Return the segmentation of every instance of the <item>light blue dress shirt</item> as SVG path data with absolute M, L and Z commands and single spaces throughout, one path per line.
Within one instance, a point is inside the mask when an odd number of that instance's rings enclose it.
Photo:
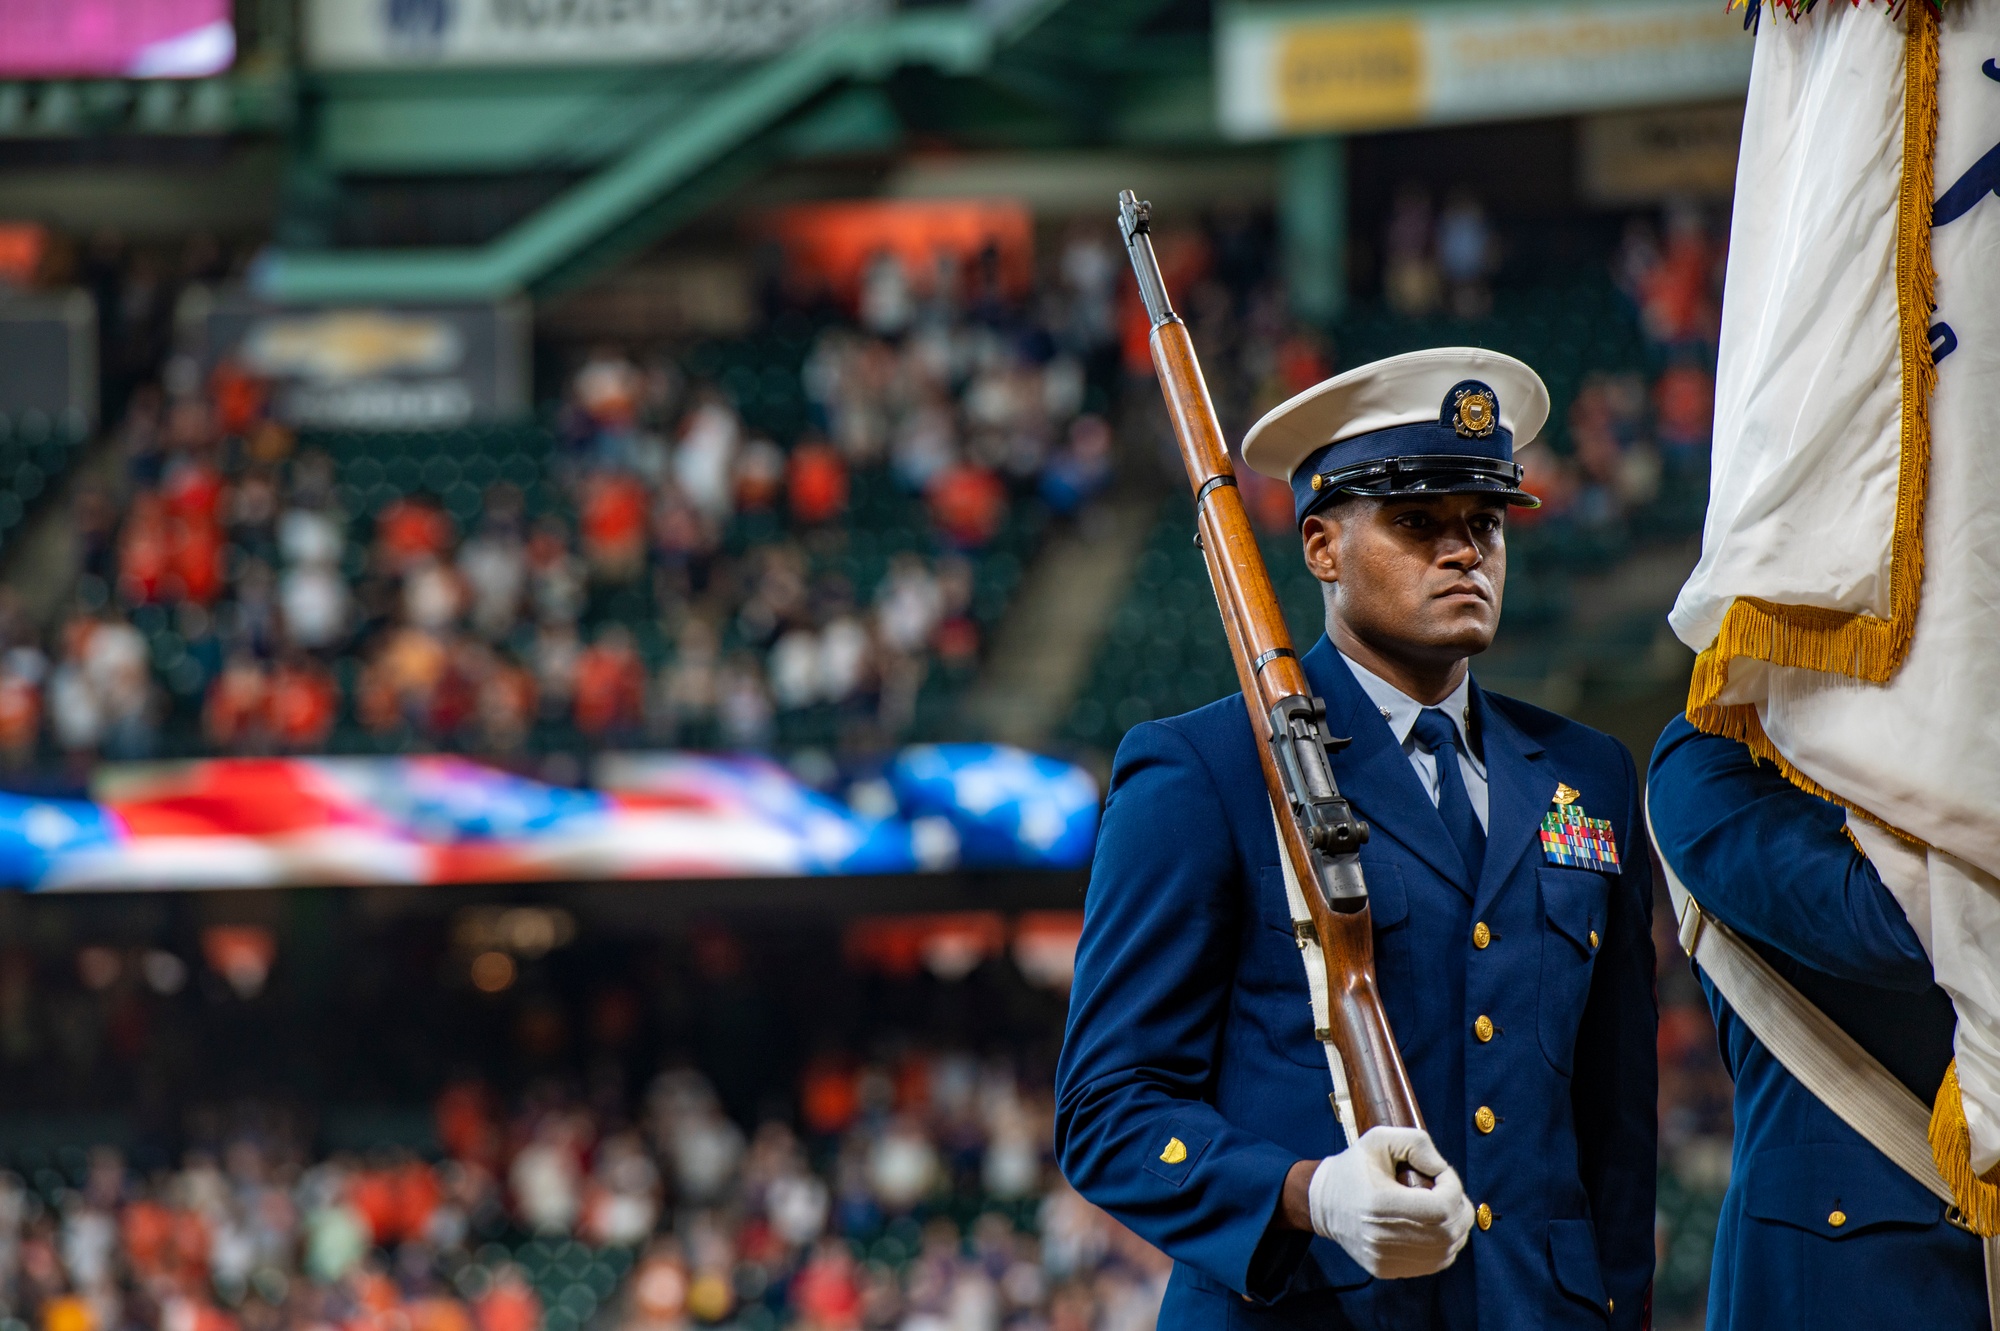
M 1434 805 L 1440 801 L 1441 791 L 1435 756 L 1419 747 L 1412 735 L 1418 716 L 1426 706 L 1342 653 L 1341 656 L 1402 747 Z M 1459 733 L 1459 760 L 1468 798 L 1482 829 L 1488 829 L 1489 791 L 1483 762 L 1475 756 L 1469 734 L 1470 678 L 1469 669 L 1451 694 L 1437 706 L 1449 717 Z

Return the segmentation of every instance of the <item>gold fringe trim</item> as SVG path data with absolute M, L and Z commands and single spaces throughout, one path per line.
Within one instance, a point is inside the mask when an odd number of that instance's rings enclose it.
M 1705 703 L 1698 707 L 1692 701 L 1687 711 L 1689 721 L 1702 731 L 1735 740 L 1749 748 L 1756 758 L 1774 764 L 1786 779 L 1807 792 L 1861 812 L 1797 768 L 1776 748 L 1763 729 L 1756 707 L 1752 705 Z M 1695 669 L 1695 687 L 1699 687 L 1704 672 L 1715 673 L 1718 669 L 1711 649 L 1698 657 Z
M 1784 10 L 1790 19 L 1795 22 L 1803 18 L 1817 7 L 1817 0 L 1769 0 L 1773 8 Z M 1742 8 L 1749 8 L 1753 22 L 1761 0 L 1729 0 L 1724 9 L 1730 13 Z M 1941 12 L 1945 0 L 1927 0 L 1931 7 Z M 1851 0 L 1857 6 L 1860 0 Z
M 1948 1067 L 1933 1106 L 1928 1138 L 1934 1161 L 1954 1197 L 1962 1222 L 1977 1234 L 1988 1238 L 2000 1233 L 2000 1190 L 1995 1175 L 2000 1175 L 2000 1166 L 1984 1175 L 1975 1175 L 1971 1168 L 1969 1130 L 1965 1120 L 1962 1096 L 1954 1061 Z
M 1752 706 L 1719 704 L 1731 660 L 1742 657 L 1880 683 L 1891 679 L 1907 654 L 1916 622 L 1924 565 L 1923 528 L 1930 464 L 1930 401 L 1936 377 L 1928 336 L 1936 280 L 1930 245 L 1938 103 L 1937 15 L 1927 2 L 1907 4 L 1904 164 L 1898 203 L 1897 282 L 1902 400 L 1897 505 L 1891 546 L 1890 617 L 1883 618 L 1741 597 L 1730 604 L 1714 644 L 1697 659 L 1685 714 L 1697 728 L 1738 739 L 1777 765 L 1793 783 L 1828 798 L 1838 798 L 1798 772 L 1769 744 Z
M 1775 745 L 1764 730 L 1755 705 L 1746 704 L 1722 704 L 1712 701 L 1727 679 L 1716 680 L 1727 668 L 1718 664 L 1712 648 L 1698 656 L 1690 691 L 1691 697 L 1704 696 L 1709 700 L 1698 706 L 1691 700 L 1686 715 L 1691 723 L 1704 732 L 1736 740 L 1746 746 L 1757 759 L 1772 763 L 1789 782 L 1809 793 L 1839 805 L 1914 847 L 1927 848 L 1927 843 L 1833 792 L 1793 765 Z M 1856 850 L 1863 850 L 1856 840 Z M 1846 834 L 1854 842 L 1851 831 Z

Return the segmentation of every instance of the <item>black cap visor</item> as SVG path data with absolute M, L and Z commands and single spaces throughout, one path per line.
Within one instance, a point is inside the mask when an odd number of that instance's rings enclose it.
M 1538 508 L 1542 501 L 1519 487 L 1525 471 L 1519 464 L 1488 457 L 1461 455 L 1416 455 L 1370 461 L 1317 474 L 1312 480 L 1316 498 L 1300 521 L 1339 495 L 1375 498 L 1425 498 L 1456 494 L 1490 494 L 1512 506 Z

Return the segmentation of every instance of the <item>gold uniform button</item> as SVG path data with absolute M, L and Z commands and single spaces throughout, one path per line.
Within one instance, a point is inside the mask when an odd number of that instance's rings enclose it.
M 1482 1202 L 1475 1210 L 1475 1219 L 1478 1226 L 1482 1231 L 1490 1230 L 1494 1221 L 1494 1214 L 1488 1204 Z
M 1611 1312 L 1615 1313 L 1615 1299 L 1607 1298 L 1607 1312 Z
M 1488 1016 L 1483 1014 L 1478 1016 L 1473 1025 L 1474 1034 L 1481 1043 L 1490 1042 L 1495 1033 L 1494 1024 Z
M 1482 921 L 1475 924 L 1472 935 L 1474 946 L 1478 949 L 1485 949 L 1491 943 L 1491 932 L 1486 922 Z
M 1598 932 L 1593 929 L 1589 933 L 1588 937 L 1590 946 L 1594 949 L 1600 945 L 1600 940 Z
M 1829 1214 L 1827 1222 L 1831 1227 L 1838 1228 L 1844 1226 L 1847 1221 L 1847 1217 L 1843 1211 L 1836 1209 Z
M 1497 1121 L 1496 1116 L 1489 1106 L 1481 1106 L 1475 1111 L 1474 1118 L 1475 1127 L 1483 1134 L 1489 1134 L 1494 1131 Z
M 1164 1162 L 1170 1164 L 1177 1164 L 1186 1160 L 1189 1153 L 1184 1142 L 1177 1137 L 1172 1137 L 1161 1153 L 1159 1158 Z

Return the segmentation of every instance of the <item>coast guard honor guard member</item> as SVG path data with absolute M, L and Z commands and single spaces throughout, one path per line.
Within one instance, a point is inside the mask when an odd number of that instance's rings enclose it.
M 1057 1159 L 1077 1190 L 1175 1259 L 1160 1327 L 1637 1328 L 1647 1319 L 1654 1250 L 1656 1051 L 1650 880 L 1633 760 L 1613 738 L 1478 687 L 1466 661 L 1492 643 L 1502 602 L 1507 506 L 1532 505 L 1511 452 L 1545 423 L 1548 391 L 1529 366 L 1494 352 L 1450 347 L 1396 356 L 1331 378 L 1274 409 L 1245 438 L 1245 462 L 1292 484 L 1307 564 L 1324 585 L 1327 633 L 1302 659 L 1333 733 L 1353 740 L 1330 760 L 1340 789 L 1373 828 L 1363 850 L 1380 993 L 1429 1131 L 1378 1127 L 1351 1142 L 1334 1114 L 1251 724 L 1240 696 L 1131 730 L 1118 750 L 1091 880 L 1057 1088 Z M 1397 1183 L 1402 1162 L 1436 1179 L 1429 1190 Z
M 1877 1327 L 1904 1323 L 1938 1331 L 1992 1327 L 1981 1241 L 1948 1219 L 1946 1205 L 1799 1081 L 1698 968 L 1735 1086 L 1732 1168 L 1718 1226 L 1707 1313 L 1709 1331 L 1821 1331 L 1830 1326 Z M 1703 733 L 1681 717 L 1669 725 L 1654 751 L 1648 781 L 1651 816 L 1661 855 L 1708 918 L 1725 924 L 1801 995 L 1878 1061 L 1926 1107 L 1933 1103 L 1952 1058 L 1956 1017 L 1915 929 L 1873 865 L 1849 838 L 1843 808 L 1801 789 L 1735 739 Z

